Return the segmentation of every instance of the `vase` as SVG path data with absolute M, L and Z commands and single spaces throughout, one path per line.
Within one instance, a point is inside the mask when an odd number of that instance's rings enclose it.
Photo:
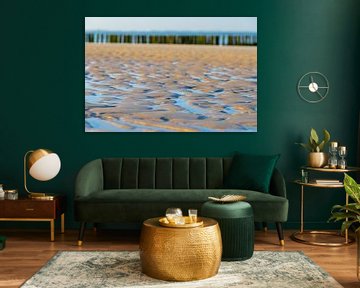
M 316 168 L 320 168 L 326 165 L 327 163 L 328 157 L 327 153 L 321 152 L 310 152 L 308 156 L 308 166 L 311 167 Z

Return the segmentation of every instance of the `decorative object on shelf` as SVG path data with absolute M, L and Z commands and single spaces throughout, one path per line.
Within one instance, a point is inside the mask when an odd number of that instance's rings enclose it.
M 5 192 L 5 199 L 10 200 L 17 200 L 18 198 L 18 190 L 16 189 L 12 189 L 10 190 L 4 190 Z
M 308 156 L 308 165 L 311 167 L 322 167 L 326 164 L 328 157 L 327 153 L 323 152 L 310 152 Z
M 327 129 L 323 129 L 324 140 L 320 141 L 319 137 L 315 129 L 311 127 L 309 142 L 307 143 L 295 143 L 305 148 L 308 152 L 309 150 L 308 161 L 308 165 L 311 167 L 315 167 L 317 168 L 325 166 L 327 162 L 328 157 L 327 153 L 323 152 L 324 151 L 324 147 L 330 139 L 330 134 Z
M 330 156 L 328 162 L 328 168 L 332 169 L 336 169 L 337 167 L 338 162 L 337 158 L 337 154 L 338 144 L 337 142 L 330 142 L 329 145 L 329 150 Z
M 329 90 L 329 82 L 325 75 L 319 72 L 308 72 L 302 76 L 298 82 L 297 89 L 299 96 L 305 101 L 309 103 L 318 103 L 325 99 L 328 94 Z
M 334 184 L 332 185 L 337 185 L 342 184 L 339 180 L 333 179 L 316 179 L 315 182 L 316 184 L 329 185 Z
M 0 184 L 0 200 L 6 199 L 5 198 L 5 191 L 3 189 L 3 184 Z
M 301 182 L 303 183 L 307 183 L 309 182 L 308 175 L 308 171 L 307 171 L 303 169 L 301 169 Z
M 38 149 L 36 150 L 31 150 L 27 152 L 24 157 L 24 187 L 30 198 L 39 198 L 51 200 L 53 196 L 42 193 L 38 193 L 30 192 L 27 187 L 27 169 L 29 170 L 29 174 L 34 178 L 40 181 L 46 181 L 50 180 L 56 176 L 60 170 L 61 166 L 61 162 L 59 156 L 51 151 L 46 149 Z
M 338 149 L 338 153 L 341 159 L 338 161 L 338 165 L 337 168 L 342 169 L 346 169 L 346 162 L 345 158 L 347 154 L 346 147 L 344 146 L 340 146 Z
M 233 202 L 242 201 L 246 199 L 246 196 L 240 195 L 223 195 L 223 196 L 219 198 L 213 197 L 208 197 L 208 199 L 209 199 L 216 202 L 226 203 Z
M 360 225 L 360 186 L 352 177 L 345 173 L 344 174 L 344 185 L 347 195 L 353 199 L 354 203 L 347 203 L 344 205 L 334 205 L 331 212 L 331 216 L 328 220 L 337 221 L 343 221 L 341 228 L 342 233 L 346 233 L 348 229 L 352 226 L 356 228 L 355 232 L 357 239 L 357 276 L 360 281 Z

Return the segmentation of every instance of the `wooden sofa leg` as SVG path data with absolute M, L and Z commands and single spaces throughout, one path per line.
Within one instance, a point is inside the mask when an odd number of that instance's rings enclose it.
M 82 246 L 83 243 L 83 239 L 86 226 L 86 222 L 81 222 L 79 231 L 78 240 L 78 246 Z
M 267 222 L 262 222 L 263 229 L 265 232 L 269 230 L 268 229 Z
M 283 232 L 282 223 L 280 222 L 276 222 L 276 226 L 279 239 L 280 245 L 280 246 L 284 246 L 284 236 Z
M 93 230 L 96 234 L 98 231 L 98 223 L 93 223 Z

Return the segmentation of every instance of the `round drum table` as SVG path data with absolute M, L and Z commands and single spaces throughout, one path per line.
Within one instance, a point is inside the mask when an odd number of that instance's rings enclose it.
M 220 266 L 222 251 L 222 245 L 220 229 L 216 220 L 202 217 L 197 220 L 205 222 L 202 226 L 191 228 L 174 228 L 164 227 L 159 224 L 159 218 L 152 218 L 143 222 L 140 240 L 140 256 L 142 272 L 151 277 L 163 280 L 172 281 L 188 281 L 208 278 L 216 275 Z

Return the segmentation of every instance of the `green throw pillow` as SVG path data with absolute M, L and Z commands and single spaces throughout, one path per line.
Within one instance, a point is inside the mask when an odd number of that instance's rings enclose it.
M 225 188 L 230 189 L 240 189 L 251 190 L 268 193 L 271 179 L 275 165 L 280 156 L 281 155 L 258 155 L 244 154 L 236 153 L 233 158 L 231 165 L 230 170 L 228 174 L 224 180 L 224 184 Z

